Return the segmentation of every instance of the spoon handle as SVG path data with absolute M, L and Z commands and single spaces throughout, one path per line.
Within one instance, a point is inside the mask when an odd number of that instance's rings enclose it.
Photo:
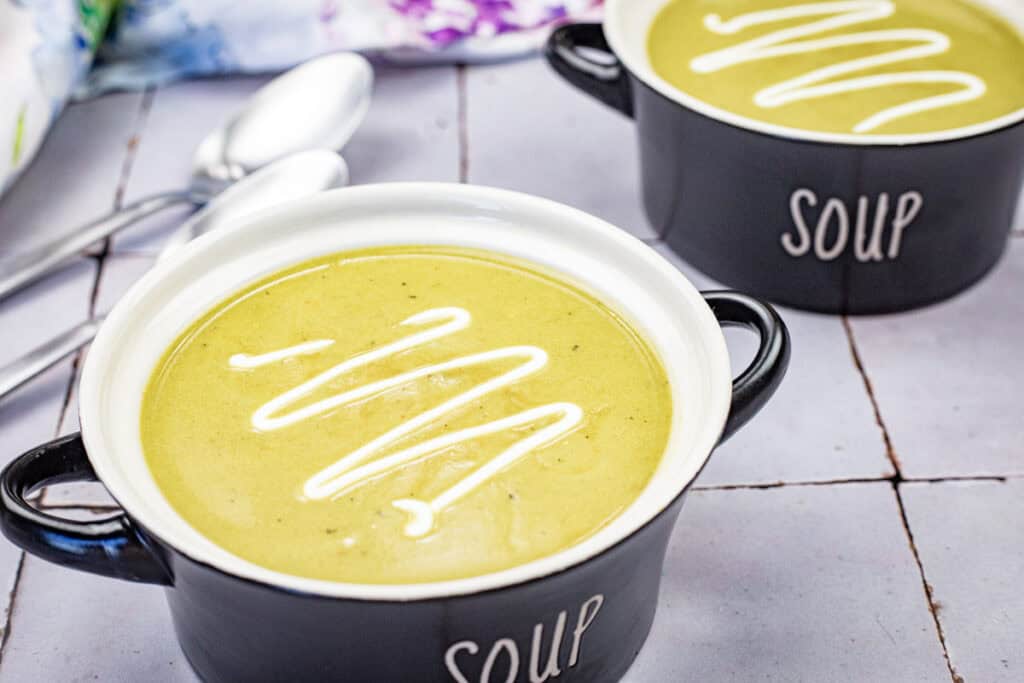
M 14 259 L 0 276 L 0 300 L 39 279 L 96 242 L 100 241 L 131 224 L 166 208 L 180 204 L 195 203 L 195 197 L 187 192 L 174 192 L 150 196 L 129 204 L 123 208 L 24 254 Z
M 7 365 L 0 368 L 0 398 L 2 398 L 94 339 L 104 317 L 96 317 L 84 322 L 48 341 Z

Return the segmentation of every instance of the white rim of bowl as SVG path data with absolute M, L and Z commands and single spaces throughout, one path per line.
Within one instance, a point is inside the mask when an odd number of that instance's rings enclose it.
M 981 123 L 950 130 L 931 133 L 897 135 L 871 134 L 848 134 L 819 132 L 777 125 L 733 113 L 710 104 L 673 86 L 654 72 L 647 56 L 646 43 L 648 30 L 658 11 L 673 0 L 606 0 L 603 28 L 607 42 L 619 60 L 633 75 L 660 94 L 690 110 L 738 128 L 789 140 L 868 147 L 873 146 L 910 146 L 955 141 L 995 132 L 1024 121 L 1024 107 L 1004 116 Z M 1017 0 L 963 0 L 969 3 L 984 5 L 1016 28 L 1024 41 L 1024 5 L 1012 4 Z M 646 14 L 640 27 L 627 32 L 623 29 L 621 18 L 626 12 Z
M 192 242 L 145 274 L 125 295 L 108 316 L 87 357 L 79 388 L 81 429 L 87 452 L 98 476 L 128 515 L 162 542 L 188 558 L 234 576 L 283 589 L 334 598 L 377 601 L 416 601 L 479 593 L 536 580 L 590 560 L 624 540 L 662 513 L 696 477 L 718 442 L 728 414 L 731 395 L 731 369 L 720 326 L 702 296 L 683 275 L 643 242 L 599 219 L 559 203 L 505 190 L 447 183 L 396 183 L 354 187 L 331 191 L 257 214 Z M 270 570 L 235 556 L 202 536 L 174 511 L 156 486 L 143 459 L 137 424 L 126 419 L 115 394 L 129 392 L 131 398 L 141 398 L 141 392 L 117 386 L 144 383 L 158 359 L 179 332 L 211 306 L 187 315 L 173 312 L 190 293 L 173 289 L 200 272 L 211 278 L 209 267 L 226 252 L 232 255 L 224 270 L 238 271 L 243 261 L 261 259 L 270 251 L 300 243 L 323 254 L 344 250 L 297 238 L 293 228 L 275 244 L 259 240 L 286 231 L 282 226 L 302 225 L 309 232 L 341 234 L 346 230 L 331 222 L 348 210 L 351 224 L 387 216 L 407 205 L 415 211 L 409 225 L 438 207 L 473 224 L 473 235 L 482 235 L 481 219 L 501 218 L 526 234 L 520 248 L 537 247 L 536 238 L 550 243 L 552 252 L 566 253 L 573 233 L 573 251 L 582 251 L 581 261 L 592 265 L 602 252 L 614 256 L 615 264 L 607 257 L 607 269 L 621 269 L 625 260 L 638 283 L 614 283 L 637 291 L 653 282 L 664 290 L 649 294 L 641 304 L 649 319 L 673 320 L 673 330 L 652 339 L 651 330 L 634 319 L 666 364 L 675 404 L 702 403 L 697 413 L 707 418 L 681 428 L 682 413 L 677 411 L 663 461 L 640 497 L 607 526 L 575 546 L 513 568 L 479 576 L 439 582 L 394 585 L 345 583 L 305 578 Z M 429 239 L 391 243 L 456 244 L 486 248 L 515 255 L 507 243 L 477 236 L 484 244 Z M 591 289 L 629 319 L 629 313 L 599 290 L 597 273 L 589 280 L 566 269 L 561 272 Z M 125 347 L 133 345 L 138 359 L 158 349 L 146 372 L 132 370 Z M 161 325 L 176 325 L 177 333 L 143 335 L 140 326 L 155 327 L 154 318 L 162 318 Z M 701 369 L 704 386 L 698 387 L 697 373 L 683 390 L 679 369 Z M 374 244 L 389 244 L 364 229 L 357 239 Z M 157 315 L 135 310 L 164 300 Z M 241 281 L 215 297 L 219 300 L 246 285 Z M 581 234 L 592 238 L 584 250 L 578 247 Z M 673 347 L 665 348 L 665 338 L 679 338 Z M 558 234 L 540 230 L 544 225 L 558 227 Z M 248 283 L 267 274 L 249 272 Z M 524 256 L 528 260 L 545 265 L 544 258 Z M 684 360 L 666 357 L 675 353 Z

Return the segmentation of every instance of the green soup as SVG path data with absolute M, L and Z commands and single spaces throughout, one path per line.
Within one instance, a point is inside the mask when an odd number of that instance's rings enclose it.
M 356 583 L 412 583 L 462 578 L 509 568 L 560 551 L 580 542 L 616 518 L 644 489 L 661 460 L 670 429 L 672 406 L 666 373 L 648 344 L 613 311 L 583 290 L 524 264 L 485 252 L 452 248 L 397 247 L 331 255 L 275 274 L 220 303 L 177 339 L 155 369 L 144 396 L 140 430 L 146 460 L 161 491 L 186 522 L 220 546 L 263 567 L 305 577 Z
M 795 0 L 675 0 L 664 7 L 653 23 L 648 38 L 648 53 L 653 70 L 676 88 L 716 108 L 765 123 L 815 132 L 874 135 L 922 134 L 953 130 L 997 120 L 1024 108 L 1024 38 L 1005 20 L 971 0 L 861 0 L 854 2 L 802 2 Z

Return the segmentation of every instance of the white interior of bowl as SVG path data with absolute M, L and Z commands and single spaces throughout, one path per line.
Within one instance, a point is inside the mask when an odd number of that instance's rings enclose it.
M 662 95 L 706 116 L 746 129 L 791 139 L 854 145 L 904 145 L 930 143 L 963 138 L 990 132 L 1024 120 L 1024 107 L 1008 115 L 989 121 L 946 131 L 906 135 L 862 134 L 845 134 L 818 132 L 766 123 L 721 109 L 679 90 L 654 72 L 647 53 L 647 37 L 651 25 L 658 12 L 672 0 L 606 0 L 604 31 L 610 46 L 629 71 Z M 1019 0 L 964 0 L 988 8 L 1006 20 L 1024 36 L 1024 3 Z M 695 16 L 700 17 L 709 11 L 707 4 L 693 0 Z M 800 4 L 813 0 L 780 0 L 771 6 L 786 6 Z M 1017 64 L 1008 64 L 1006 68 L 1020 68 Z
M 197 240 L 144 276 L 110 313 L 87 358 L 80 387 L 81 426 L 89 457 L 102 481 L 131 516 L 182 553 L 236 575 L 292 589 L 331 596 L 370 599 L 408 600 L 481 591 L 527 580 L 571 566 L 606 549 L 654 517 L 696 476 L 718 439 L 728 411 L 731 392 L 730 366 L 721 330 L 702 297 L 679 272 L 643 243 L 614 227 L 567 206 L 517 193 L 462 185 L 420 183 L 365 186 L 334 191 L 264 213 Z M 667 453 L 649 486 L 625 513 L 586 541 L 561 553 L 498 573 L 445 582 L 393 586 L 337 583 L 296 577 L 265 569 L 235 556 L 207 540 L 175 513 L 156 485 L 144 460 L 139 431 L 141 397 L 150 375 L 167 347 L 191 322 L 227 296 L 259 278 L 306 259 L 334 252 L 387 244 L 439 244 L 482 248 L 533 261 L 562 273 L 594 292 L 641 330 L 657 350 L 669 374 L 675 410 Z

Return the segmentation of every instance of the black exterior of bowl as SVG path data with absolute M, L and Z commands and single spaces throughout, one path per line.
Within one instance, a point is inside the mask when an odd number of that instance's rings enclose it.
M 0 528 L 13 543 L 51 562 L 116 578 L 164 585 L 179 643 L 192 666 L 206 683 L 270 682 L 469 683 L 521 683 L 552 680 L 600 683 L 618 680 L 634 661 L 651 627 L 656 608 L 662 565 L 670 534 L 690 482 L 680 482 L 680 494 L 649 522 L 607 550 L 564 570 L 521 583 L 478 593 L 409 601 L 344 599 L 300 592 L 243 578 L 189 557 L 125 514 L 94 522 L 64 520 L 33 508 L 25 497 L 43 485 L 97 479 L 80 435 L 75 434 L 43 445 L 18 457 L 0 473 Z M 704 296 L 721 325 L 746 326 L 759 334 L 760 348 L 750 366 L 734 380 L 730 410 L 721 438 L 725 439 L 757 413 L 779 386 L 789 362 L 789 339 L 784 323 L 768 305 L 735 292 L 706 292 Z
M 682 504 L 682 496 L 648 525 L 608 551 L 584 563 L 542 579 L 479 594 L 404 603 L 342 600 L 295 594 L 233 577 L 171 553 L 175 588 L 166 593 L 179 641 L 189 662 L 207 683 L 236 683 L 246 681 L 428 682 L 440 681 L 497 683 L 555 679 L 591 683 L 619 680 L 633 662 L 647 636 L 655 614 L 662 564 L 668 539 Z
M 862 145 L 801 141 L 748 130 L 701 114 L 659 93 L 621 65 L 611 51 L 599 24 L 578 24 L 559 28 L 548 41 L 547 58 L 556 71 L 577 87 L 636 120 L 644 201 L 649 220 L 667 244 L 685 260 L 719 281 L 785 305 L 822 312 L 861 314 L 900 311 L 948 298 L 974 283 L 996 264 L 1005 249 L 1024 176 L 1024 122 L 982 135 L 942 142 L 908 145 Z
M 58 540 L 40 528 L 28 531 L 4 511 L 4 531 L 17 545 L 62 564 L 115 577 L 167 586 L 166 595 L 179 643 L 190 664 L 206 683 L 303 682 L 415 683 L 441 681 L 493 683 L 556 680 L 595 683 L 618 680 L 631 665 L 647 636 L 655 614 L 661 571 L 669 536 L 683 502 L 683 494 L 645 526 L 615 546 L 585 562 L 543 578 L 482 593 L 408 602 L 346 600 L 294 592 L 230 575 L 180 553 L 127 517 L 91 524 L 94 538 L 83 544 L 86 524 L 67 522 L 66 536 L 76 540 L 55 551 Z M 76 434 L 45 445 L 21 457 L 22 470 L 13 476 L 39 477 L 32 463 L 60 462 L 73 467 L 83 479 L 91 471 L 80 436 Z

